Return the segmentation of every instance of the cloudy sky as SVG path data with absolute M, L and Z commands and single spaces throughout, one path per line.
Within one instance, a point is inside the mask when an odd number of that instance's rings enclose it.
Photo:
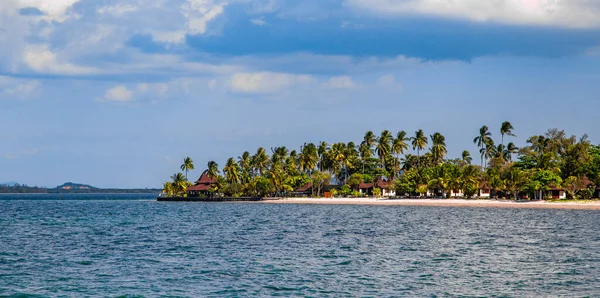
M 0 0 L 0 182 L 14 181 L 31 185 L 54 186 L 67 181 L 88 183 L 101 187 L 159 187 L 162 181 L 177 171 L 183 157 L 191 156 L 197 164 L 196 176 L 211 158 L 223 164 L 226 158 L 261 147 L 282 145 L 295 148 L 308 141 L 359 141 L 366 130 L 424 130 L 429 134 L 438 131 L 446 135 L 450 156 L 458 156 L 464 148 L 476 152 L 472 141 L 481 125 L 488 125 L 497 137 L 500 122 L 507 119 L 515 125 L 520 145 L 526 136 L 543 133 L 548 128 L 559 127 L 574 135 L 589 134 L 593 142 L 600 143 L 600 1 L 594 0 L 158 0 Z

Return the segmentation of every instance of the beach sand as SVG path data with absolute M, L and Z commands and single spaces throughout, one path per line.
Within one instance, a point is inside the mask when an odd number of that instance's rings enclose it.
M 363 198 L 284 198 L 277 200 L 268 200 L 264 203 L 275 204 L 317 204 L 340 205 L 365 205 L 388 206 L 425 206 L 448 207 L 471 207 L 494 208 L 532 208 L 555 209 L 572 209 L 595 210 L 600 210 L 600 202 L 549 202 L 545 201 L 523 202 L 519 202 L 499 200 L 475 200 L 453 199 L 385 199 Z

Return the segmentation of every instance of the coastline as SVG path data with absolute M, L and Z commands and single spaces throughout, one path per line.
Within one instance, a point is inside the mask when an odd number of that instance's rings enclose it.
M 600 210 L 600 201 L 596 202 L 552 202 L 544 201 L 522 202 L 495 200 L 476 200 L 454 199 L 385 199 L 363 198 L 282 198 L 278 200 L 265 200 L 260 203 L 275 204 L 312 204 L 335 205 L 362 205 L 385 206 L 420 206 L 443 207 L 459 207 L 492 208 L 518 208 L 541 209 L 563 209 L 586 210 Z

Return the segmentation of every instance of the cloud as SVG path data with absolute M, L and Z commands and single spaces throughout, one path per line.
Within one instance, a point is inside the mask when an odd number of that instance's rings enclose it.
M 184 14 L 187 20 L 187 26 L 189 34 L 204 34 L 207 29 L 207 24 L 218 16 L 223 13 L 225 4 L 216 4 L 209 0 L 187 0 L 187 4 L 184 7 Z
M 122 85 L 118 85 L 108 90 L 107 91 L 103 99 L 107 101 L 111 101 L 124 102 L 131 101 L 133 98 L 133 92 L 131 91 L 126 87 Z
M 349 89 L 357 86 L 356 85 L 356 84 L 350 76 L 339 76 L 337 77 L 332 77 L 322 85 L 326 88 L 335 89 Z
M 346 0 L 345 5 L 359 9 L 387 15 L 404 15 L 417 14 L 439 16 L 457 19 L 464 19 L 477 22 L 494 22 L 508 24 L 545 26 L 554 26 L 570 28 L 600 28 L 600 3 L 595 0 L 570 0 L 566 1 L 548 0 L 458 0 L 451 1 L 441 0 Z
M 39 19 L 51 21 L 62 22 L 68 18 L 68 10 L 76 3 L 80 0 L 51 0 L 53 1 L 45 0 L 3 0 L 3 6 L 5 2 L 11 2 L 15 3 L 18 9 L 27 8 L 34 8 L 44 13 L 44 15 L 39 17 L 41 18 Z
M 59 61 L 56 54 L 49 49 L 47 45 L 32 45 L 25 48 L 24 58 L 23 58 L 26 65 L 31 69 L 40 73 L 73 75 L 80 74 L 92 74 L 98 72 L 93 68 L 89 67 L 79 66 L 66 62 Z
M 267 24 L 266 21 L 263 20 L 263 18 L 260 18 L 256 19 L 252 19 L 250 20 L 252 24 L 259 26 L 263 26 Z
M 121 16 L 128 13 L 137 11 L 139 7 L 131 5 L 126 5 L 116 4 L 118 5 L 107 6 L 101 7 L 96 10 L 100 14 L 109 14 L 115 16 Z
M 240 93 L 269 94 L 282 92 L 299 85 L 312 83 L 316 80 L 312 76 L 306 75 L 297 75 L 281 73 L 263 72 L 255 72 L 253 73 L 237 73 L 232 76 L 230 82 L 230 86 L 232 91 Z

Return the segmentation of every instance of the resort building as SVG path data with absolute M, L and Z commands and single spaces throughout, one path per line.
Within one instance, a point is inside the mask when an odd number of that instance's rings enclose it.
M 490 198 L 492 189 L 487 182 L 483 181 L 484 182 L 481 182 L 478 193 L 478 196 L 481 198 Z
M 562 188 L 554 187 L 549 189 L 550 197 L 550 198 L 555 199 L 566 199 L 566 189 Z
M 188 196 L 192 197 L 196 197 L 209 194 L 209 188 L 210 190 L 215 183 L 216 185 L 216 181 L 211 178 L 207 176 L 207 171 L 203 172 L 199 179 L 195 182 L 193 186 L 188 187 L 186 191 L 187 191 Z
M 373 195 L 374 188 L 378 188 L 382 190 L 381 191 L 382 197 L 392 197 L 396 196 L 396 192 L 393 186 L 393 180 L 385 180 L 380 178 L 374 183 L 361 183 L 359 186 L 359 193 L 367 195 Z

